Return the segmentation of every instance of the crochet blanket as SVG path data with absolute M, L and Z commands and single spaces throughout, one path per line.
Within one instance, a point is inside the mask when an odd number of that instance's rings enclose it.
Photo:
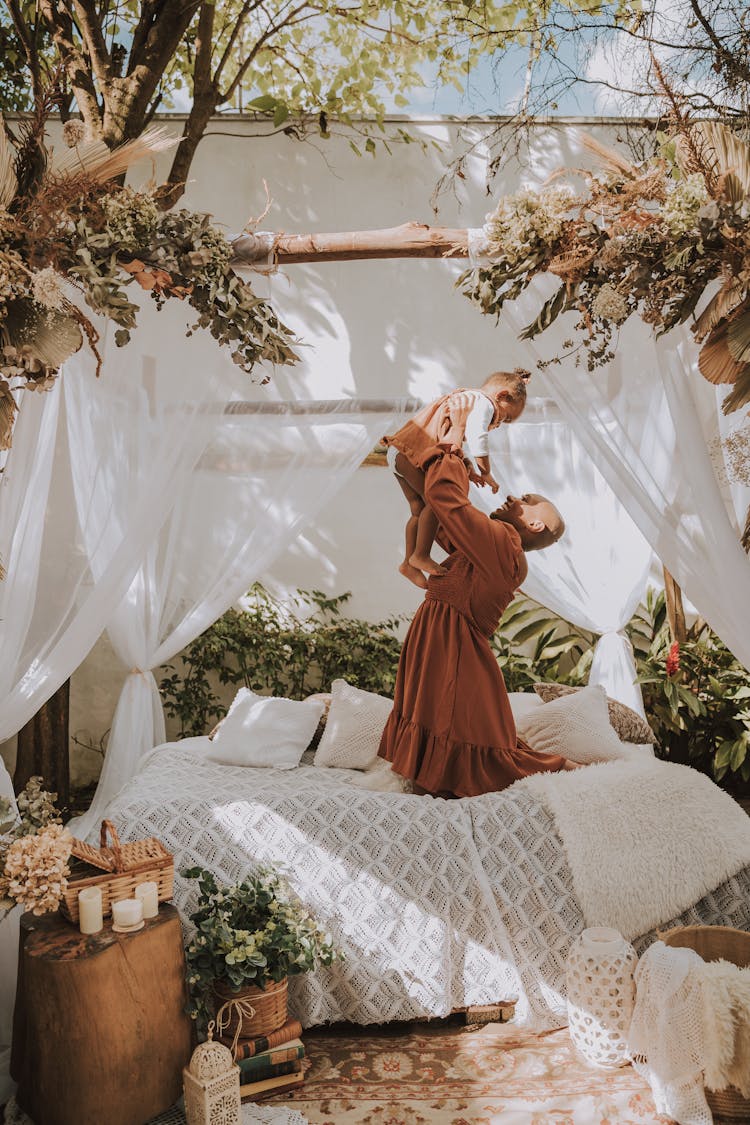
M 612 926 L 630 940 L 676 915 L 725 880 L 750 865 L 750 819 L 740 806 L 705 776 L 688 767 L 644 757 L 639 759 L 604 763 L 562 775 L 540 774 L 519 783 L 551 812 L 568 856 L 576 896 L 587 926 L 599 925 Z
M 567 949 L 585 924 L 568 860 L 550 812 L 523 782 L 501 793 L 454 802 L 400 793 L 373 793 L 354 787 L 350 771 L 305 766 L 285 771 L 220 766 L 175 745 L 155 750 L 139 774 L 117 796 L 106 810 L 124 840 L 157 835 L 176 856 L 175 901 L 185 920 L 196 905 L 197 888 L 178 874 L 191 865 L 208 866 L 222 883 L 239 881 L 258 864 L 273 864 L 285 871 L 293 887 L 346 956 L 344 961 L 290 980 L 290 1005 L 305 1026 L 341 1019 L 362 1024 L 447 1015 L 453 1009 L 514 999 L 519 1022 L 547 1029 L 566 1023 L 564 984 Z M 711 921 L 750 928 L 750 868 L 717 887 L 678 922 Z

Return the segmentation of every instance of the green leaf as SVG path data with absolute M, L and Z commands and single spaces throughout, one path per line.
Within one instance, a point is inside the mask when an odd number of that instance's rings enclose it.
M 277 127 L 285 122 L 289 117 L 289 107 L 284 103 L 278 103 L 274 109 L 273 118 L 273 124 Z

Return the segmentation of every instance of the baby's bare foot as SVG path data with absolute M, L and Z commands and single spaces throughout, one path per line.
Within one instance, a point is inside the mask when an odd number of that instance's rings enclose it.
M 408 562 L 403 562 L 398 569 L 401 574 L 417 586 L 423 589 L 427 588 L 427 580 L 422 572 Z
M 415 552 L 408 560 L 411 566 L 430 575 L 444 575 L 446 572 L 445 568 L 436 562 L 428 556 L 420 556 Z

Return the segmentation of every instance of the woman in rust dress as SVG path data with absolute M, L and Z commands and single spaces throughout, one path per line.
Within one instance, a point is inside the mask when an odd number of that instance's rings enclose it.
M 489 516 L 475 509 L 468 499 L 469 478 L 461 453 L 449 442 L 436 446 L 423 431 L 413 436 L 415 446 L 420 446 L 419 465 L 425 472 L 425 498 L 440 520 L 443 546 L 451 552 L 443 564 L 446 574 L 429 577 L 426 595 L 411 624 L 401 652 L 393 708 L 381 738 L 379 753 L 398 773 L 414 782 L 415 790 L 442 797 L 467 797 L 500 790 L 532 773 L 573 768 L 564 758 L 535 752 L 518 738 L 503 677 L 489 642 L 503 613 L 527 575 L 525 551 L 547 546 L 561 536 L 565 526 L 555 507 L 541 496 L 509 497 L 505 505 Z

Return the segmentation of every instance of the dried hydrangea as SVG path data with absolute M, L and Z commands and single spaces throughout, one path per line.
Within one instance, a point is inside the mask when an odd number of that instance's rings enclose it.
M 677 238 L 696 228 L 700 210 L 709 200 L 709 195 L 702 173 L 696 172 L 679 181 L 672 181 L 668 184 L 667 195 L 661 209 L 662 217 L 672 237 Z
M 23 836 L 12 843 L 6 854 L 2 892 L 37 915 L 57 909 L 67 885 L 67 877 L 70 873 L 67 862 L 71 852 L 72 835 L 61 824 L 48 824 L 35 834 Z
M 487 249 L 489 254 L 503 259 L 511 265 L 517 265 L 549 249 L 561 236 L 575 197 L 570 187 L 553 187 L 539 193 L 528 187 L 501 200 L 494 212 L 489 215 L 484 228 L 488 244 Z
M 723 451 L 727 478 L 730 482 L 750 486 L 750 425 L 746 424 L 727 435 L 721 442 L 721 447 Z
M 39 304 L 50 309 L 60 309 L 64 302 L 64 294 L 60 277 L 54 269 L 49 266 L 34 273 L 32 278 L 31 285 L 33 299 Z
M 119 244 L 118 249 L 125 253 L 141 253 L 151 245 L 159 222 L 160 212 L 152 196 L 126 188 L 115 194 L 102 198 L 102 208 L 105 216 L 107 227 L 113 242 Z
M 9 300 L 18 295 L 25 293 L 27 288 L 29 272 L 24 265 L 23 259 L 18 252 L 12 249 L 0 249 L 0 303 Z
M 593 315 L 603 320 L 611 321 L 618 325 L 627 318 L 629 310 L 626 298 L 609 283 L 605 283 L 597 292 L 592 303 L 591 310 Z
M 28 832 L 32 832 L 52 822 L 60 822 L 61 818 L 55 803 L 57 799 L 57 794 L 43 789 L 43 777 L 36 775 L 31 777 L 22 791 L 18 794 L 16 801 L 20 817 Z
M 70 119 L 63 124 L 62 128 L 63 138 L 68 148 L 74 148 L 83 143 L 86 137 L 86 128 L 84 122 L 78 119 Z

